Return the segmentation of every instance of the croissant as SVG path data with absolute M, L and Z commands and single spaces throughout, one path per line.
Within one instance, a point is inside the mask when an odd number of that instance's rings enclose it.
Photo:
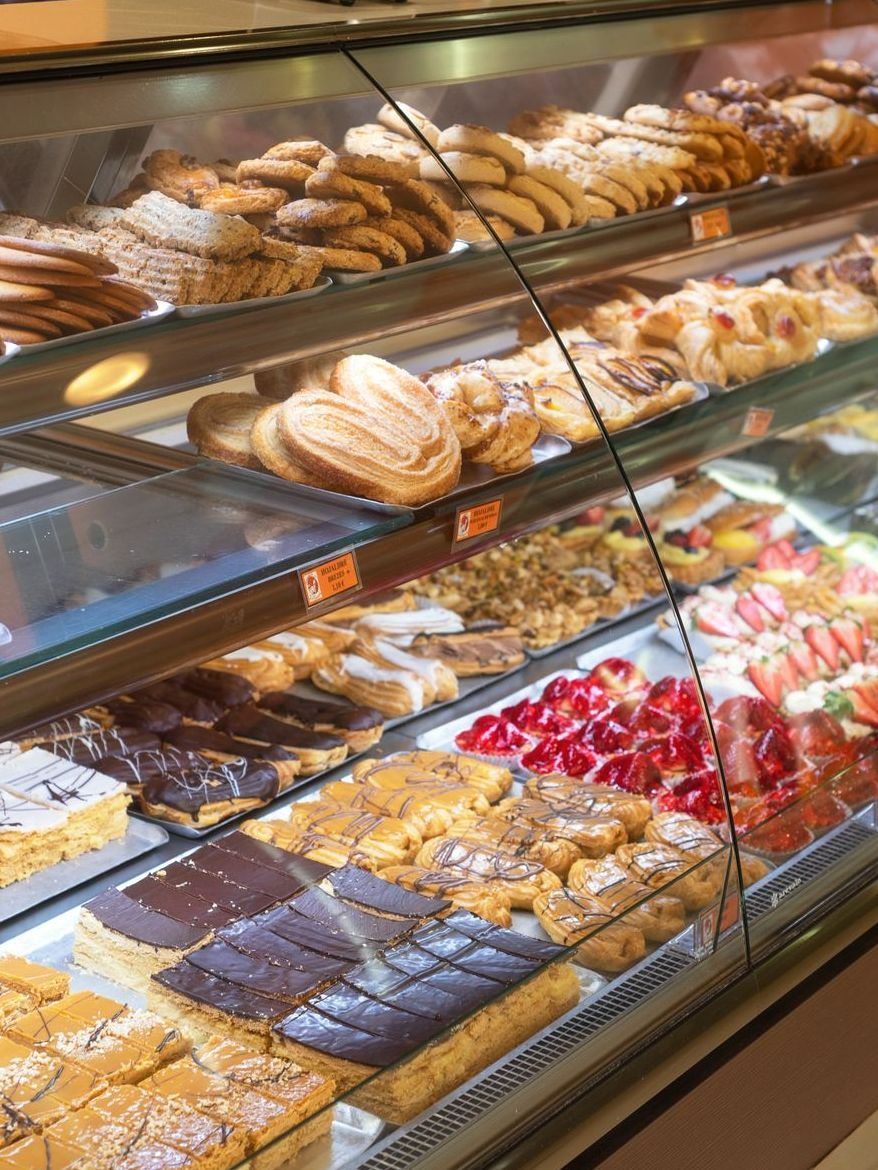
M 463 877 L 470 881 L 486 881 L 496 885 L 507 894 L 514 908 L 531 909 L 534 900 L 540 893 L 561 887 L 560 879 L 540 863 L 520 858 L 491 846 L 482 845 L 458 836 L 443 836 L 425 842 L 414 861 L 423 868 L 444 870 Z
M 569 872 L 567 880 L 569 887 L 576 892 L 590 895 L 598 900 L 614 915 L 624 914 L 626 922 L 642 931 L 646 939 L 653 942 L 665 942 L 679 933 L 685 927 L 685 908 L 679 898 L 664 894 L 652 895 L 649 887 L 631 877 L 614 856 L 608 856 L 597 860 L 583 859 L 574 863 Z
M 616 922 L 598 900 L 566 889 L 543 893 L 534 902 L 533 910 L 540 924 L 553 941 L 566 946 L 580 942 L 578 956 L 581 962 L 598 970 L 613 973 L 624 971 L 646 955 L 645 939 L 641 931 L 626 922 Z

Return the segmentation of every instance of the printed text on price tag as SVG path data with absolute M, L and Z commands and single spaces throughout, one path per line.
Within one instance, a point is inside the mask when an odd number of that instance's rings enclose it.
M 694 211 L 690 213 L 690 229 L 692 241 L 696 243 L 730 236 L 732 231 L 728 207 L 722 206 L 701 211 Z
M 499 498 L 486 503 L 457 509 L 455 516 L 453 542 L 457 544 L 494 532 L 499 528 L 502 510 L 503 499 Z
M 303 595 L 307 607 L 311 607 L 343 594 L 356 591 L 362 588 L 355 553 L 351 551 L 306 569 L 297 570 Z

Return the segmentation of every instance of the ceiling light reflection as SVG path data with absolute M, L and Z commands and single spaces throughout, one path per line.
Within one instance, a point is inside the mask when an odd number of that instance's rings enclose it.
M 76 376 L 68 385 L 63 396 L 66 404 L 77 407 L 92 405 L 114 397 L 135 385 L 149 369 L 150 359 L 145 353 L 133 351 L 121 353 L 96 363 Z

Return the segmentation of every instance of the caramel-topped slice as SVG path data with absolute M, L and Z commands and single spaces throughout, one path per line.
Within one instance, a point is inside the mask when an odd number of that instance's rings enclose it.
M 64 973 L 31 961 L 22 957 L 4 954 L 0 959 L 0 984 L 14 988 L 25 993 L 32 993 L 39 997 L 40 1002 L 46 1002 L 60 998 L 69 993 L 69 976 Z

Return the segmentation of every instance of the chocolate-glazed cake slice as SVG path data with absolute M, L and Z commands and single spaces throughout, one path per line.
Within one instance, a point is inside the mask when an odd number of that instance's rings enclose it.
M 335 933 L 326 929 L 323 925 L 294 911 L 287 906 L 280 906 L 254 919 L 258 924 L 307 951 L 356 963 L 363 961 L 376 953 L 376 945 L 343 933 Z
M 287 788 L 301 771 L 301 762 L 294 751 L 275 745 L 262 745 L 235 738 L 215 729 L 189 725 L 184 725 L 168 733 L 164 738 L 165 744 L 180 750 L 196 752 L 207 759 L 224 765 L 242 759 L 257 763 L 269 763 L 276 770 L 280 791 Z
M 242 1033 L 257 1038 L 267 1033 L 269 1025 L 284 1018 L 291 1008 L 288 1000 L 276 998 L 222 978 L 191 963 L 188 958 L 153 975 L 148 992 L 148 1006 L 153 1010 L 182 1022 L 184 1028 L 197 1039 L 204 1039 L 218 1033 L 240 1037 Z
M 250 681 L 242 676 L 225 671 L 214 670 L 207 668 L 199 668 L 175 677 L 172 681 L 189 691 L 227 707 L 231 707 L 252 702 L 258 693 Z
M 144 784 L 139 796 L 143 810 L 153 816 L 182 823 L 209 826 L 227 818 L 259 807 L 274 799 L 280 789 L 278 773 L 274 764 L 252 762 L 238 759 L 223 764 L 204 761 L 200 766 L 170 771 Z
M 201 889 L 201 896 L 189 890 L 167 884 L 157 875 L 152 874 L 125 888 L 125 894 L 145 907 L 164 914 L 188 925 L 199 928 L 207 933 L 226 925 L 240 917 L 239 912 L 227 906 L 218 905 L 211 895 L 211 888 L 206 883 Z
M 365 751 L 380 740 L 384 725 L 384 717 L 379 711 L 368 707 L 305 698 L 290 692 L 274 691 L 262 695 L 257 704 L 259 708 L 295 725 L 316 732 L 334 735 L 344 740 L 352 754 Z
M 337 736 L 310 731 L 264 713 L 255 706 L 249 704 L 231 709 L 217 724 L 217 729 L 255 743 L 276 744 L 293 749 L 302 762 L 302 775 L 310 775 L 335 766 L 343 761 L 348 753 L 347 743 Z
M 327 982 L 326 977 L 306 970 L 269 962 L 267 958 L 239 950 L 223 940 L 217 939 L 190 953 L 187 958 L 188 962 L 206 972 L 248 990 L 269 998 L 286 1000 L 288 1004 L 297 1004 L 314 993 Z
M 296 897 L 288 904 L 288 908 L 319 924 L 328 931 L 368 942 L 385 944 L 403 937 L 420 925 L 421 917 L 391 918 L 370 913 L 357 907 L 347 904 L 317 888 L 312 888 Z
M 446 925 L 470 937 L 487 943 L 492 947 L 510 954 L 545 963 L 550 962 L 564 955 L 567 951 L 564 947 L 512 930 L 496 926 L 465 910 L 456 910 L 443 920 Z
M 338 898 L 369 910 L 401 919 L 423 918 L 440 913 L 449 908 L 451 903 L 445 899 L 419 894 L 352 865 L 347 865 L 328 874 L 325 880 Z
M 259 913 L 277 902 L 277 896 L 244 886 L 202 869 L 195 858 L 188 858 L 175 862 L 158 871 L 156 875 L 167 886 L 182 893 L 195 896 L 241 916 Z
M 497 984 L 491 981 L 464 973 L 430 957 L 427 963 L 423 952 L 417 952 L 422 961 L 412 973 L 379 958 L 361 965 L 344 976 L 344 982 L 364 993 L 419 1015 L 448 1020 L 468 1013 L 497 994 Z M 424 993 L 428 986 L 429 994 Z
M 471 974 L 507 985 L 526 978 L 542 965 L 540 960 L 510 953 L 473 939 L 443 922 L 430 923 L 422 927 L 412 935 L 412 942 L 429 954 Z
M 301 888 L 318 883 L 332 871 L 332 867 L 295 854 L 254 838 L 243 832 L 235 831 L 214 839 L 211 845 L 242 859 L 254 861 L 262 865 L 279 870 L 297 879 Z
M 212 874 L 224 880 L 271 897 L 278 902 L 291 898 L 302 890 L 302 883 L 298 878 L 230 853 L 210 844 L 199 849 L 187 859 L 187 863 L 206 873 Z
M 330 955 L 321 954 L 292 942 L 273 932 L 259 922 L 249 919 L 241 919 L 218 932 L 216 937 L 247 954 L 263 958 L 271 962 L 310 972 L 316 977 L 327 980 L 341 975 L 356 966 L 355 960 L 338 958 Z

